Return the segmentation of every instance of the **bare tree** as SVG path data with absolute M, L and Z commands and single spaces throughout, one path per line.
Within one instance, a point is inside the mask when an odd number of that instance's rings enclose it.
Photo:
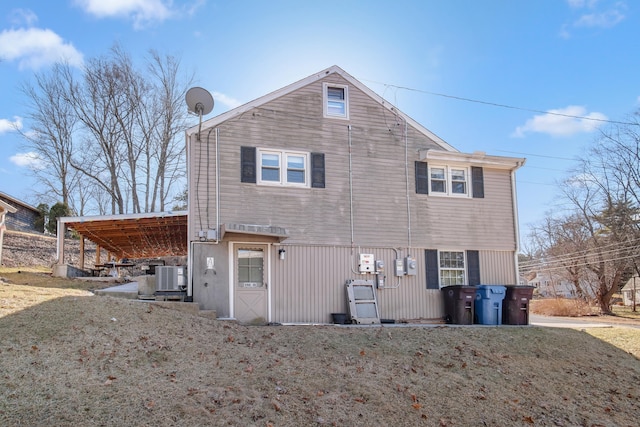
M 76 212 L 91 212 L 119 214 L 163 210 L 172 199 L 175 185 L 186 175 L 185 146 L 180 137 L 186 125 L 186 109 L 183 101 L 186 90 L 192 79 L 181 76 L 179 60 L 169 55 L 164 56 L 152 50 L 144 63 L 144 72 L 137 68 L 129 54 L 117 44 L 105 55 L 88 60 L 80 72 L 66 64 L 58 64 L 47 73 L 36 75 L 34 86 L 25 85 L 23 90 L 29 101 L 30 113 L 33 131 L 23 133 L 28 144 L 47 167 L 36 171 L 47 192 L 55 195 Z M 105 194 L 111 207 L 105 211 Z
M 27 144 L 28 148 L 34 152 L 40 162 L 32 170 L 44 187 L 43 194 L 48 194 L 50 199 L 60 200 L 67 206 L 73 206 L 70 202 L 73 189 L 77 184 L 77 176 L 71 166 L 71 160 L 74 150 L 74 133 L 77 127 L 78 119 L 73 108 L 64 93 L 65 83 L 65 66 L 58 64 L 48 73 L 35 74 L 34 79 L 34 85 L 24 84 L 20 87 L 22 92 L 26 97 L 28 109 L 27 117 L 31 124 L 30 132 L 21 132 Z
M 575 215 L 561 218 L 555 218 L 549 214 L 539 226 L 534 228 L 531 236 L 537 249 L 538 254 L 543 263 L 529 261 L 529 265 L 534 265 L 550 273 L 551 277 L 570 281 L 576 290 L 577 295 L 582 298 L 586 298 L 587 294 L 584 290 L 583 286 L 588 275 L 587 268 L 587 260 L 589 249 L 590 233 L 581 218 Z
M 149 127 L 153 132 L 150 140 L 147 166 L 157 165 L 153 174 L 150 169 L 147 175 L 153 182 L 147 188 L 151 194 L 150 209 L 154 211 L 157 205 L 161 211 L 165 210 L 173 185 L 186 175 L 185 158 L 186 146 L 177 138 L 186 127 L 187 116 L 183 101 L 187 89 L 192 81 L 191 77 L 180 79 L 179 68 L 180 62 L 177 58 L 170 56 L 161 57 L 157 51 L 151 51 L 148 66 L 149 72 L 155 84 L 154 96 L 151 100 L 155 108 L 148 107 L 146 111 L 151 112 L 156 119 L 155 126 Z

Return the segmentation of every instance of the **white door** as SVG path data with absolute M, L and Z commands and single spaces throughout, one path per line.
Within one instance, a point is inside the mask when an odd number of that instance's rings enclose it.
M 268 323 L 268 246 L 257 244 L 235 244 L 234 249 L 234 316 L 240 323 Z

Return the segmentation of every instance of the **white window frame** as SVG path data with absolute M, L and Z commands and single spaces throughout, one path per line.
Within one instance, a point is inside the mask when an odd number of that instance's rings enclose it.
M 323 113 L 325 118 L 349 119 L 349 93 L 347 85 L 335 84 L 324 82 L 323 85 Z M 339 114 L 331 113 L 329 109 L 329 101 L 328 92 L 329 88 L 338 88 L 343 90 L 344 96 L 344 114 Z
M 467 266 L 467 260 L 466 251 L 462 250 L 456 250 L 451 249 L 447 250 L 438 250 L 438 282 L 440 287 L 456 285 L 467 285 L 468 281 Z M 460 268 L 448 267 L 450 268 L 443 268 L 441 265 L 441 259 L 442 253 L 461 253 L 463 257 L 463 266 Z M 452 283 L 443 284 L 443 279 L 442 274 L 443 270 L 450 271 L 462 271 L 463 275 L 463 283 Z
M 302 152 L 282 150 L 264 149 L 257 149 L 257 184 L 261 185 L 294 187 L 303 188 L 310 188 L 310 155 L 306 152 Z M 262 176 L 263 164 L 263 154 L 269 154 L 278 156 L 278 168 L 279 178 L 277 181 L 267 180 L 263 180 Z M 302 183 L 288 181 L 288 157 L 291 156 L 302 157 L 304 166 L 304 182 Z
M 463 198 L 471 198 L 471 180 L 470 167 L 466 166 L 455 165 L 429 164 L 428 169 L 428 186 L 430 195 Z M 432 185 L 432 169 L 444 169 L 445 192 L 434 191 Z M 465 193 L 457 193 L 453 192 L 453 183 L 459 181 L 454 181 L 452 171 L 455 170 L 463 170 L 465 175 Z

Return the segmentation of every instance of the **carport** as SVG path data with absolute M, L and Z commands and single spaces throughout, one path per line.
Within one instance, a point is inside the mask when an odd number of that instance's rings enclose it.
M 134 259 L 170 256 L 186 256 L 188 244 L 187 239 L 187 212 L 183 211 L 175 212 L 170 212 L 99 216 L 63 217 L 58 219 L 57 232 L 57 263 L 54 267 L 53 276 L 74 276 L 73 267 L 64 264 L 65 255 L 64 238 L 68 230 L 73 230 L 80 235 L 80 260 L 78 269 L 85 270 L 84 246 L 85 239 L 89 240 L 97 245 L 95 264 L 100 264 L 100 257 L 102 250 L 117 259 Z

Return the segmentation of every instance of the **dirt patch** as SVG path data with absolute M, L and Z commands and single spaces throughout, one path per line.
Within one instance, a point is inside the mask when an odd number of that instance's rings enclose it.
M 380 425 L 412 426 L 513 425 L 636 425 L 640 406 L 640 367 L 637 356 L 579 330 L 530 327 L 436 327 L 242 326 L 128 300 L 89 296 L 84 291 L 0 284 L 2 306 L 24 297 L 26 291 L 50 294 L 0 318 L 0 425 L 161 425 L 307 426 Z M 630 339 L 638 343 L 640 330 L 629 330 Z

